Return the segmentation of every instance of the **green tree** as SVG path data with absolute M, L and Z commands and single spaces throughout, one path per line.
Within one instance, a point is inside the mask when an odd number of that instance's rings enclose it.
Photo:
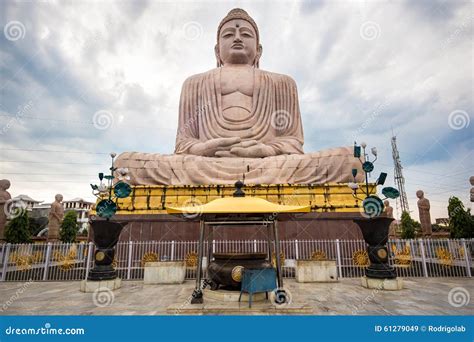
M 400 223 L 401 229 L 401 238 L 406 239 L 411 239 L 415 237 L 415 233 L 417 225 L 417 222 L 412 219 L 410 215 L 407 211 L 403 211 L 403 212 L 401 216 L 401 225 Z
M 452 239 L 453 238 L 474 238 L 474 220 L 470 213 L 470 209 L 466 210 L 462 202 L 458 198 L 453 196 L 454 197 L 450 197 L 448 204 L 449 224 Z
M 14 217 L 7 225 L 5 231 L 5 238 L 8 243 L 27 243 L 31 242 L 31 234 L 29 228 L 29 220 L 28 215 L 26 210 L 21 210 L 18 216 Z
M 67 243 L 71 243 L 75 241 L 78 232 L 77 215 L 75 211 L 71 211 L 67 212 L 61 224 L 60 235 L 60 240 L 63 242 Z

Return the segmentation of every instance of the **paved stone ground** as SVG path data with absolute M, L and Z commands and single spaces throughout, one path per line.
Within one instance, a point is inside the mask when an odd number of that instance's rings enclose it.
M 405 288 L 400 291 L 379 291 L 362 288 L 358 278 L 341 280 L 337 283 L 301 284 L 289 279 L 285 280 L 285 286 L 291 294 L 293 303 L 281 309 L 277 309 L 269 302 L 256 302 L 250 310 L 247 303 L 227 303 L 205 300 L 205 305 L 193 306 L 187 304 L 193 289 L 194 281 L 187 281 L 181 285 L 145 285 L 140 281 L 124 281 L 121 288 L 113 292 L 113 296 L 106 292 L 94 298 L 92 293 L 83 293 L 79 291 L 80 286 L 79 282 L 38 282 L 32 283 L 8 282 L 0 284 L 0 315 L 147 315 L 180 314 L 298 314 L 335 315 L 474 315 L 474 298 L 468 303 L 458 308 L 451 305 L 448 300 L 449 293 L 453 288 L 460 287 L 464 289 L 464 296 L 469 292 L 470 298 L 474 297 L 474 281 L 470 278 L 418 278 L 404 279 Z M 97 301 L 100 305 L 109 304 L 102 307 L 96 305 Z M 458 293 L 457 299 L 461 298 Z

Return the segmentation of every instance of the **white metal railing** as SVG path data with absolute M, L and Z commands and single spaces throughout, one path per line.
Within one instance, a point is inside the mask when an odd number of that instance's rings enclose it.
M 89 271 L 93 266 L 93 256 L 95 248 L 92 242 L 72 244 L 59 242 L 43 244 L 0 244 L 0 281 L 68 281 L 85 279 Z M 388 242 L 389 256 L 389 263 L 395 267 L 399 276 L 404 277 L 472 277 L 472 253 L 474 245 L 474 239 L 467 240 L 441 239 L 413 239 L 407 240 L 393 239 Z M 365 241 L 361 240 L 285 240 L 280 242 L 282 252 L 284 277 L 294 277 L 295 260 L 336 260 L 339 276 L 345 278 L 362 276 L 368 264 Z M 197 250 L 197 241 L 132 241 L 117 243 L 114 265 L 118 272 L 119 277 L 126 280 L 143 279 L 143 269 L 145 261 L 172 260 L 189 260 Z M 213 240 L 212 245 L 213 252 L 266 252 L 268 241 L 264 240 Z M 195 277 L 195 267 L 188 265 L 186 275 L 189 280 Z M 207 252 L 207 241 L 203 250 Z

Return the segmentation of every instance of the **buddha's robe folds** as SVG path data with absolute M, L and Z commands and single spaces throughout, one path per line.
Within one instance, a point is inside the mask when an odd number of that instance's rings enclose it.
M 352 180 L 351 171 L 354 167 L 360 169 L 360 162 L 353 157 L 353 151 L 351 147 L 336 148 L 308 154 L 303 154 L 303 132 L 295 82 L 290 77 L 255 69 L 252 109 L 247 117 L 234 118 L 225 116 L 222 109 L 220 73 L 220 68 L 204 73 L 192 76 L 185 81 L 181 95 L 175 153 L 171 155 L 131 152 L 122 153 L 116 160 L 116 167 L 125 167 L 129 169 L 130 185 L 189 185 L 232 184 L 245 176 L 245 184 L 304 184 L 336 182 L 347 182 Z M 207 157 L 188 154 L 191 146 L 197 142 L 226 137 L 240 137 L 242 141 L 255 140 L 273 147 L 277 155 L 263 158 L 220 157 Z

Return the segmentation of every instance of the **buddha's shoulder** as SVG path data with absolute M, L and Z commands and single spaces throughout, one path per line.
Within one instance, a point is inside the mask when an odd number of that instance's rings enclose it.
M 272 79 L 274 82 L 283 83 L 289 84 L 296 87 L 296 83 L 292 77 L 288 75 L 284 74 L 277 73 L 264 70 L 261 70 L 260 68 L 260 72 L 264 75 Z
M 186 79 L 184 82 L 184 84 L 191 84 L 193 83 L 202 81 L 202 80 L 212 76 L 212 75 L 219 69 L 215 68 L 205 72 L 192 75 L 186 78 Z

